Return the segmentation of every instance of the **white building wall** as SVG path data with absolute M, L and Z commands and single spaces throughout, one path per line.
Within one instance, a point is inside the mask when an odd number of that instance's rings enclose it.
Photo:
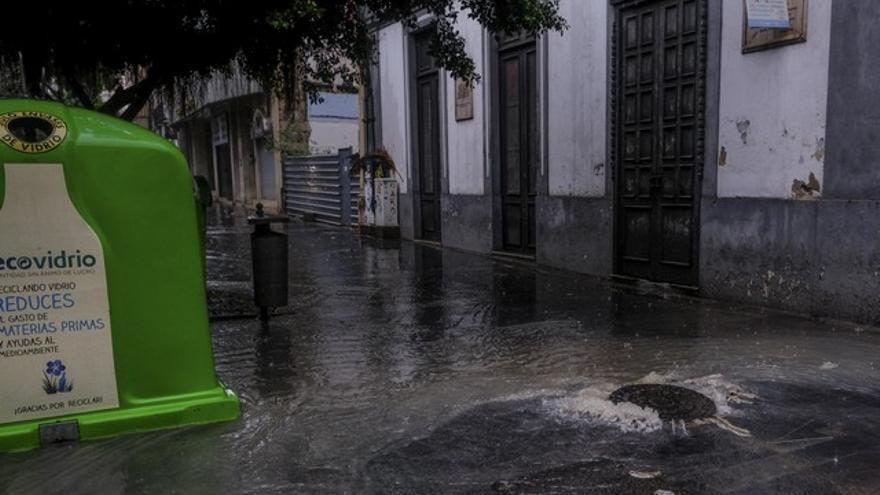
M 743 2 L 737 0 L 723 2 L 719 140 L 718 195 L 722 197 L 792 198 L 792 184 L 796 179 L 807 183 L 811 172 L 821 184 L 823 180 L 824 154 L 830 38 L 831 0 L 812 1 L 808 3 L 807 42 L 746 54 L 742 54 Z
M 450 194 L 479 195 L 484 193 L 484 181 L 483 177 L 485 160 L 486 126 L 483 100 L 488 94 L 485 90 L 488 86 L 491 75 L 487 73 L 488 64 L 484 64 L 483 49 L 483 30 L 481 24 L 463 16 L 457 25 L 466 41 L 466 50 L 473 60 L 482 77 L 481 81 L 475 85 L 473 93 L 473 119 L 460 121 L 455 120 L 455 80 L 447 75 L 446 87 L 447 159 Z
M 378 34 L 380 83 L 380 115 L 382 130 L 382 143 L 395 162 L 399 176 L 400 192 L 407 193 L 409 189 L 408 184 L 409 162 L 408 139 L 409 133 L 408 92 L 407 49 L 404 30 L 400 22 L 381 29 Z
M 549 157 L 548 169 L 549 191 L 550 195 L 603 196 L 605 191 L 606 158 L 607 32 L 608 1 L 562 0 L 559 11 L 571 27 L 563 33 L 550 33 L 548 41 L 548 146 Z

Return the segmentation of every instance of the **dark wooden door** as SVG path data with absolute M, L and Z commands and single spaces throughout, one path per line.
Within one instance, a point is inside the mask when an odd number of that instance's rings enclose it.
M 219 188 L 218 195 L 222 198 L 233 200 L 233 172 L 232 168 L 230 144 L 228 142 L 214 146 L 214 154 L 216 162 L 217 170 L 219 177 Z
M 639 2 L 635 8 L 622 7 L 618 14 L 615 121 L 616 201 L 616 269 L 619 274 L 658 281 L 687 285 L 697 285 L 698 212 L 702 162 L 705 26 L 703 20 L 704 0 L 662 0 L 653 2 Z
M 234 195 L 233 186 L 233 169 L 229 136 L 228 131 L 229 127 L 228 116 L 224 114 L 217 117 L 211 120 L 211 136 L 213 147 L 213 156 L 217 172 L 218 180 L 218 195 L 222 198 L 232 200 Z
M 537 113 L 538 107 L 536 81 L 537 74 L 535 42 L 533 36 L 501 36 L 499 55 L 499 92 L 501 161 L 501 190 L 503 251 L 530 255 L 535 253 L 535 198 L 537 193 L 538 161 L 539 150 Z
M 440 125 L 439 72 L 434 58 L 430 52 L 430 31 L 416 36 L 416 95 L 417 143 L 418 203 L 420 219 L 420 237 L 426 240 L 441 241 L 441 190 Z

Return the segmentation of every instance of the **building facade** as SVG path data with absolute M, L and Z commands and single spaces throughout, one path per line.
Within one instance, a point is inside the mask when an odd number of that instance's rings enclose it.
M 174 101 L 158 97 L 154 103 L 152 126 L 158 132 L 174 139 L 187 158 L 194 175 L 206 177 L 216 200 L 252 206 L 259 202 L 269 210 L 280 210 L 283 184 L 283 154 L 312 155 L 335 154 L 339 148 L 356 147 L 358 140 L 358 97 L 356 92 L 324 91 L 318 93 L 318 99 L 311 101 L 304 97 L 297 104 L 289 105 L 238 70 L 230 74 L 211 77 L 197 94 L 185 95 Z
M 747 29 L 744 2 L 699 0 L 562 0 L 559 8 L 571 27 L 567 31 L 534 37 L 491 34 L 463 16 L 458 23 L 482 78 L 472 89 L 458 83 L 434 62 L 428 46 L 433 21 L 424 16 L 414 30 L 397 23 L 377 28 L 379 54 L 367 107 L 374 107 L 369 134 L 393 156 L 400 172 L 400 222 L 402 236 L 467 250 L 532 258 L 541 264 L 600 275 L 647 280 L 689 288 L 706 296 L 880 324 L 880 144 L 875 116 L 880 114 L 875 44 L 880 37 L 869 25 L 880 18 L 880 5 L 868 0 L 789 1 L 793 28 L 775 31 Z

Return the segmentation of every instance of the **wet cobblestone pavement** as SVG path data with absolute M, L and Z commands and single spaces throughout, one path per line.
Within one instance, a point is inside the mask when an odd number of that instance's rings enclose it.
M 243 418 L 232 423 L 160 432 L 0 456 L 0 494 L 398 493 L 402 494 L 561 493 L 632 494 L 880 494 L 880 334 L 876 329 L 840 323 L 825 323 L 769 311 L 677 297 L 527 264 L 403 242 L 379 246 L 343 229 L 297 222 L 291 223 L 291 303 L 263 329 L 256 319 L 226 319 L 231 315 L 256 314 L 250 296 L 249 231 L 241 216 L 214 210 L 208 241 L 209 290 L 218 376 L 243 399 Z M 631 384 L 663 384 L 686 388 L 701 395 L 664 387 L 618 389 Z M 652 403 L 658 411 L 637 406 Z

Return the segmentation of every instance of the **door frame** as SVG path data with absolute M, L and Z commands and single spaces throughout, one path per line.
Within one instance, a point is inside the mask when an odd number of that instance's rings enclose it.
M 549 48 L 548 37 L 542 34 L 536 34 L 533 41 L 536 53 L 536 104 L 537 127 L 536 131 L 537 161 L 535 209 L 535 252 L 529 255 L 503 251 L 504 242 L 502 170 L 501 161 L 502 157 L 501 120 L 500 53 L 502 49 L 498 33 L 484 31 L 486 43 L 483 56 L 487 62 L 483 77 L 487 82 L 486 120 L 489 127 L 487 142 L 490 163 L 487 172 L 486 187 L 492 197 L 492 238 L 493 254 L 526 258 L 537 261 L 541 243 L 539 232 L 540 222 L 540 203 L 549 191 L 547 166 L 549 162 L 548 137 L 549 100 L 546 96 L 549 76 L 548 55 Z
M 704 82 L 697 88 L 695 108 L 697 127 L 695 134 L 695 179 L 692 219 L 693 237 L 691 245 L 693 271 L 690 282 L 683 287 L 690 289 L 698 289 L 700 280 L 701 204 L 704 196 L 715 198 L 717 163 L 710 155 L 717 146 L 718 124 L 718 107 L 720 76 L 721 2 L 711 2 L 707 0 L 695 0 L 700 6 L 697 21 L 699 28 L 697 52 L 697 79 Z M 612 246 L 612 277 L 630 279 L 635 278 L 621 273 L 620 218 L 621 211 L 618 184 L 620 176 L 618 124 L 620 119 L 618 105 L 620 98 L 619 80 L 622 75 L 622 62 L 618 55 L 619 48 L 622 11 L 664 1 L 660 0 L 610 0 L 608 67 L 608 155 L 611 174 L 605 190 L 613 196 Z M 711 168 L 710 177 L 705 177 L 707 168 Z M 707 196 L 707 188 L 712 188 Z M 715 163 L 712 167 L 706 165 Z
M 416 58 L 416 38 L 436 29 L 436 20 L 430 16 L 419 20 L 417 27 L 404 32 L 406 54 L 405 59 L 406 87 L 407 99 L 406 104 L 408 125 L 409 185 L 409 192 L 411 196 L 413 231 L 414 240 L 424 240 L 422 228 L 421 193 L 421 173 L 419 163 L 420 152 L 418 130 L 418 70 Z M 437 195 L 442 206 L 443 197 L 448 193 L 447 130 L 447 82 L 446 71 L 441 67 L 437 67 L 438 89 L 438 124 L 439 172 L 440 180 L 437 186 Z M 440 240 L 427 242 L 442 242 L 442 208 L 440 218 Z

